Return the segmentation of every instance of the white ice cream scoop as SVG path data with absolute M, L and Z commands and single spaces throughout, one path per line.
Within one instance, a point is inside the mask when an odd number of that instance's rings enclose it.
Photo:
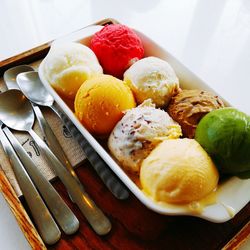
M 48 54 L 44 60 L 44 73 L 47 79 L 52 86 L 62 95 L 67 98 L 74 99 L 76 93 L 79 88 L 83 82 L 94 74 L 98 74 L 103 72 L 102 68 L 99 63 L 97 58 L 92 50 L 86 46 L 82 44 L 74 42 L 68 42 L 66 43 L 53 44 Z
M 142 59 L 133 64 L 124 74 L 124 81 L 129 85 L 133 92 L 135 96 L 137 103 L 141 103 L 150 97 L 157 107 L 161 107 L 166 106 L 171 98 L 177 91 L 179 87 L 179 81 L 172 67 L 165 61 L 159 58 L 150 56 Z
M 148 156 L 152 149 L 164 139 L 177 138 L 181 135 L 181 128 L 165 111 L 155 108 L 155 105 L 151 103 L 151 100 L 147 100 L 142 104 L 135 108 L 127 111 L 123 118 L 119 121 L 111 133 L 108 141 L 108 145 L 111 152 L 121 163 L 124 168 L 134 173 L 138 173 L 140 169 L 140 165 L 143 159 Z

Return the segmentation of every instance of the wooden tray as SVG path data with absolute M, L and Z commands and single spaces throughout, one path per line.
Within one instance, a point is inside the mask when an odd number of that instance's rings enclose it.
M 63 185 L 59 180 L 54 180 L 53 185 L 58 191 L 66 202 L 77 216 L 80 222 L 80 229 L 74 236 L 67 236 L 62 233 L 62 238 L 59 242 L 52 246 L 45 246 L 49 249 L 61 249 L 65 250 L 74 249 L 145 249 L 202 249 L 236 249 L 250 236 L 250 202 L 231 220 L 225 223 L 217 224 L 206 221 L 198 218 L 183 216 L 176 217 L 159 215 L 148 209 L 143 205 L 132 195 L 125 201 L 121 201 L 114 198 L 104 185 L 87 161 L 76 170 L 79 178 L 85 186 L 87 191 L 90 195 L 108 216 L 112 223 L 112 230 L 107 236 L 101 237 L 94 233 L 83 216 L 75 205 L 71 202 Z M 2 171 L 0 171 L 0 188 L 4 195 L 20 225 L 27 239 L 30 243 L 33 249 L 45 249 L 45 247 L 31 222 L 28 217 L 29 213 L 25 201 L 18 199 Z M 0 77 L 9 68 L 21 64 L 26 64 L 31 63 L 43 58 L 49 50 L 50 42 L 0 62 Z M 103 25 L 118 22 L 113 19 L 105 19 L 95 24 Z

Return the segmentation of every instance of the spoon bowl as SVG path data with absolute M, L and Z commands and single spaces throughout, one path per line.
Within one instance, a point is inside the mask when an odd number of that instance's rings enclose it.
M 22 91 L 29 99 L 30 100 L 35 103 L 42 106 L 46 106 L 50 107 L 53 105 L 54 101 L 53 97 L 52 97 L 46 89 L 41 82 L 37 72 L 32 71 L 30 72 L 26 72 L 18 74 L 16 80 L 18 84 L 19 87 Z
M 23 131 L 27 131 L 31 130 L 34 122 L 34 115 L 31 104 L 30 103 L 27 98 L 23 95 L 21 91 L 16 89 L 12 89 L 7 91 L 0 94 L 0 120 L 1 120 L 9 127 L 16 130 Z
M 18 89 L 17 83 L 16 82 L 16 78 L 19 73 L 26 72 L 34 71 L 33 67 L 32 67 L 28 65 L 19 65 L 14 67 L 13 67 L 5 71 L 4 76 L 4 80 L 9 90 L 10 89 Z

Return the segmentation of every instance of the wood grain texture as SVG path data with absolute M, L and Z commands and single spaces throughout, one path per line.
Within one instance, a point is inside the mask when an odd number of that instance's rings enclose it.
M 237 249 L 244 244 L 246 240 L 250 238 L 250 222 L 248 222 L 231 240 L 224 246 L 222 250 L 228 250 Z
M 50 43 L 46 43 L 42 45 L 29 50 L 15 56 L 9 58 L 0 62 L 0 75 L 2 76 L 5 71 L 10 68 L 21 64 L 27 64 L 35 61 L 40 59 L 46 55 L 48 53 L 49 49 Z
M 31 245 L 32 249 L 41 250 L 46 249 L 46 247 L 43 242 L 36 230 L 25 210 L 20 201 L 16 195 L 14 190 L 5 176 L 3 171 L 0 167 L 0 189 L 3 194 L 3 195 L 10 207 L 12 212 L 14 215 L 21 229 L 30 245 Z
M 113 227 L 111 232 L 107 235 L 103 237 L 97 236 L 90 227 L 83 216 L 78 209 L 70 200 L 65 189 L 60 181 L 56 180 L 53 184 L 63 198 L 72 209 L 80 221 L 80 229 L 75 235 L 71 236 L 63 235 L 61 240 L 55 245 L 47 248 L 58 250 L 96 249 L 109 250 L 117 249 L 142 250 L 146 249 L 150 250 L 171 249 L 182 250 L 184 249 L 201 250 L 221 249 L 250 219 L 250 203 L 243 209 L 231 220 L 225 223 L 217 224 L 197 218 L 184 216 L 173 217 L 160 215 L 148 209 L 138 200 L 131 194 L 128 200 L 122 201 L 115 199 L 103 184 L 87 161 L 84 165 L 80 167 L 76 170 L 79 177 L 83 184 L 85 184 L 86 190 L 110 219 Z

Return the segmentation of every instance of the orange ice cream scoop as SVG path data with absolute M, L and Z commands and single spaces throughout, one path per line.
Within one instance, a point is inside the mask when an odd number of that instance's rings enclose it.
M 200 200 L 216 189 L 218 183 L 219 177 L 217 169 L 208 155 L 198 142 L 193 139 L 171 139 L 164 141 L 158 145 L 142 163 L 140 177 L 141 182 L 144 192 L 150 195 L 154 200 L 169 203 L 182 203 L 182 204 Z
M 75 113 L 77 117 L 84 126 L 92 133 L 99 136 L 108 135 L 112 130 L 116 124 L 122 117 L 125 110 L 135 107 L 135 101 L 132 93 L 128 86 L 125 85 L 123 81 L 109 75 L 101 75 L 92 78 L 88 80 L 81 86 L 76 95 L 75 102 Z

